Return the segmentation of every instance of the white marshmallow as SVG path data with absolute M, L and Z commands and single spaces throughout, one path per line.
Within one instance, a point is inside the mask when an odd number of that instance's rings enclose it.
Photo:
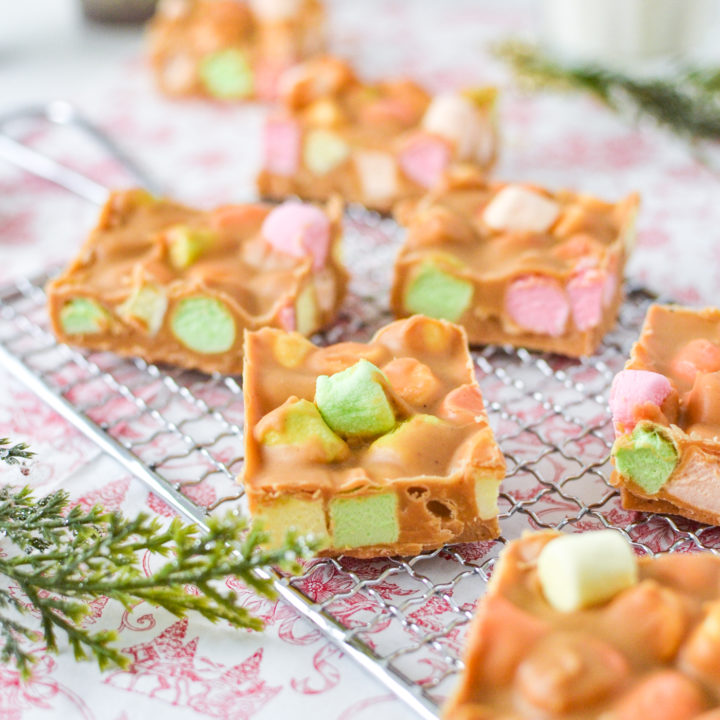
M 178 54 L 169 58 L 166 62 L 162 70 L 163 83 L 168 92 L 173 93 L 182 93 L 192 90 L 196 77 L 196 63 L 190 55 L 182 54 Z
M 397 192 L 397 165 L 394 157 L 386 152 L 366 150 L 356 152 L 353 158 L 359 177 L 363 193 L 368 202 L 382 202 L 393 198 Z
M 556 220 L 560 212 L 559 204 L 538 193 L 521 186 L 513 185 L 508 185 L 499 192 L 484 209 L 483 220 L 488 226 L 496 230 L 542 232 L 548 230 Z
M 259 18 L 265 21 L 272 22 L 280 22 L 289 20 L 297 16 L 301 4 L 301 0 L 249 0 L 249 4 L 254 14 Z
M 444 93 L 435 96 L 423 116 L 422 125 L 424 129 L 445 138 L 455 145 L 455 156 L 460 160 L 475 160 L 482 163 L 488 162 L 491 158 L 494 146 L 494 138 L 489 122 L 470 99 L 454 93 Z
M 630 545 L 620 533 L 610 529 L 565 535 L 549 542 L 540 553 L 537 563 L 538 576 L 546 599 L 557 611 L 570 612 L 608 600 L 621 591 L 637 583 L 638 578 L 637 561 Z

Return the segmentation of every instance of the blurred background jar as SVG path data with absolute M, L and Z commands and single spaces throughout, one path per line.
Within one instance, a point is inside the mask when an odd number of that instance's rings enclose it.
M 142 23 L 151 17 L 156 6 L 157 0 L 81 0 L 82 9 L 86 18 L 94 21 L 106 23 Z
M 714 22 L 719 14 L 720 0 L 542 0 L 541 16 L 543 39 L 548 48 L 569 60 L 616 66 L 625 66 L 641 62 L 701 55 L 720 46 L 720 37 L 711 43 L 712 31 L 717 28 Z

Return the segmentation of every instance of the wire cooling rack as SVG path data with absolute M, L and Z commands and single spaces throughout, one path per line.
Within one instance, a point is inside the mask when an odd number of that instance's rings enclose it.
M 526 529 L 555 528 L 578 530 L 615 527 L 645 553 L 720 548 L 719 530 L 676 518 L 628 512 L 621 508 L 616 490 L 607 484 L 612 429 L 607 403 L 609 384 L 621 366 L 638 331 L 651 297 L 643 291 L 629 289 L 618 323 L 595 356 L 581 361 L 491 345 L 472 354 L 495 434 L 507 460 L 508 470 L 499 501 L 502 537 L 497 541 L 451 546 L 411 558 L 355 559 L 320 559 L 309 562 L 300 576 L 273 575 L 278 594 L 424 718 L 435 718 L 460 669 L 464 637 L 475 603 L 483 593 L 501 547 Z M 0 288 L 0 362 L 174 509 L 203 526 L 208 513 L 230 508 L 243 512 L 243 490 L 235 481 L 243 462 L 243 405 L 240 378 L 186 371 L 100 353 L 80 351 L 58 343 L 49 330 L 43 288 L 51 272 Z M 354 207 L 346 215 L 346 256 L 353 275 L 350 295 L 336 324 L 313 339 L 321 345 L 344 340 L 365 340 L 389 319 L 386 307 L 392 262 L 401 238 L 399 228 L 392 221 Z

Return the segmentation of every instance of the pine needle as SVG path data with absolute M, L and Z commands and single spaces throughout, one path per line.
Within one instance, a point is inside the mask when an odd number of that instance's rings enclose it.
M 524 87 L 531 89 L 576 90 L 588 92 L 613 109 L 624 112 L 630 110 L 638 117 L 646 116 L 675 133 L 691 140 L 720 140 L 720 68 L 691 68 L 679 70 L 671 76 L 644 78 L 634 77 L 596 65 L 565 63 L 555 59 L 532 44 L 510 39 L 495 47 L 495 54 L 509 64 L 516 77 Z
M 29 451 L 27 443 L 19 443 L 11 447 L 6 447 L 12 442 L 7 438 L 0 438 L 0 460 L 10 465 L 19 464 L 21 460 L 33 458 L 34 454 L 33 452 Z
M 28 643 L 42 637 L 48 651 L 57 652 L 61 639 L 69 644 L 77 661 L 94 658 L 100 668 L 127 667 L 130 659 L 114 646 L 116 634 L 110 631 L 91 631 L 81 627 L 93 600 L 104 596 L 131 608 L 143 600 L 182 618 L 194 611 L 212 622 L 225 621 L 234 627 L 260 630 L 263 623 L 237 604 L 237 595 L 219 582 L 234 575 L 265 597 L 274 597 L 272 583 L 256 572 L 275 565 L 292 571 L 298 558 L 306 556 L 312 548 L 302 539 L 290 534 L 282 547 L 270 551 L 263 546 L 268 537 L 257 527 L 248 528 L 246 521 L 235 513 L 209 518 L 207 533 L 176 518 L 167 525 L 143 513 L 132 519 L 96 506 L 86 511 L 77 505 L 68 510 L 69 494 L 61 490 L 37 499 L 30 488 L 0 487 L 0 572 L 22 591 L 40 617 L 40 632 L 21 622 L 31 609 L 7 591 L 0 589 L 0 662 L 14 661 L 23 678 L 28 678 L 38 653 Z M 32 456 L 23 443 L 3 450 L 2 459 L 11 464 Z M 162 560 L 158 568 L 147 577 L 139 559 L 145 551 Z M 0 445 L 9 445 L 9 441 L 0 439 Z M 199 594 L 187 590 L 195 587 Z

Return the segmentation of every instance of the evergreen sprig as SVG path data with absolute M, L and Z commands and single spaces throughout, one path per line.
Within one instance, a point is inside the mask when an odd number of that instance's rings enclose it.
M 692 140 L 720 140 L 720 68 L 684 68 L 667 77 L 633 77 L 611 69 L 589 64 L 572 64 L 559 61 L 532 44 L 512 39 L 494 47 L 496 54 L 508 63 L 519 81 L 530 89 L 580 90 L 590 93 L 615 110 L 631 109 L 637 116 L 647 116 L 676 133 Z
M 12 447 L 7 447 L 12 441 L 8 438 L 0 438 L 0 460 L 10 465 L 19 464 L 21 460 L 29 459 L 33 457 L 34 453 L 29 450 L 27 443 L 18 443 Z
M 58 652 L 58 634 L 65 636 L 78 660 L 94 657 L 102 670 L 110 666 L 127 667 L 130 659 L 112 645 L 117 637 L 115 631 L 88 631 L 81 622 L 90 612 L 89 602 L 102 596 L 118 601 L 128 610 L 143 601 L 165 609 L 179 618 L 193 611 L 213 622 L 224 620 L 236 627 L 260 629 L 263 623 L 237 604 L 237 594 L 215 582 L 234 575 L 261 595 L 273 597 L 272 583 L 256 572 L 274 565 L 293 570 L 297 559 L 312 550 L 303 539 L 289 534 L 284 546 L 270 551 L 262 546 L 268 537 L 257 527 L 248 528 L 245 519 L 233 513 L 208 519 L 207 533 L 176 518 L 167 525 L 142 513 L 132 520 L 96 506 L 87 511 L 76 505 L 68 510 L 69 494 L 61 490 L 37 499 L 30 488 L 5 487 L 0 490 L 0 571 L 29 601 L 29 605 L 9 590 L 0 588 L 0 662 L 14 661 L 25 679 L 38 655 L 25 641 L 43 638 L 47 651 Z M 147 552 L 165 561 L 148 576 L 142 568 L 141 555 Z M 33 608 L 39 614 L 41 633 L 21 622 Z M 2 459 L 11 463 L 15 457 L 28 457 L 26 447 L 15 446 L 19 452 Z

